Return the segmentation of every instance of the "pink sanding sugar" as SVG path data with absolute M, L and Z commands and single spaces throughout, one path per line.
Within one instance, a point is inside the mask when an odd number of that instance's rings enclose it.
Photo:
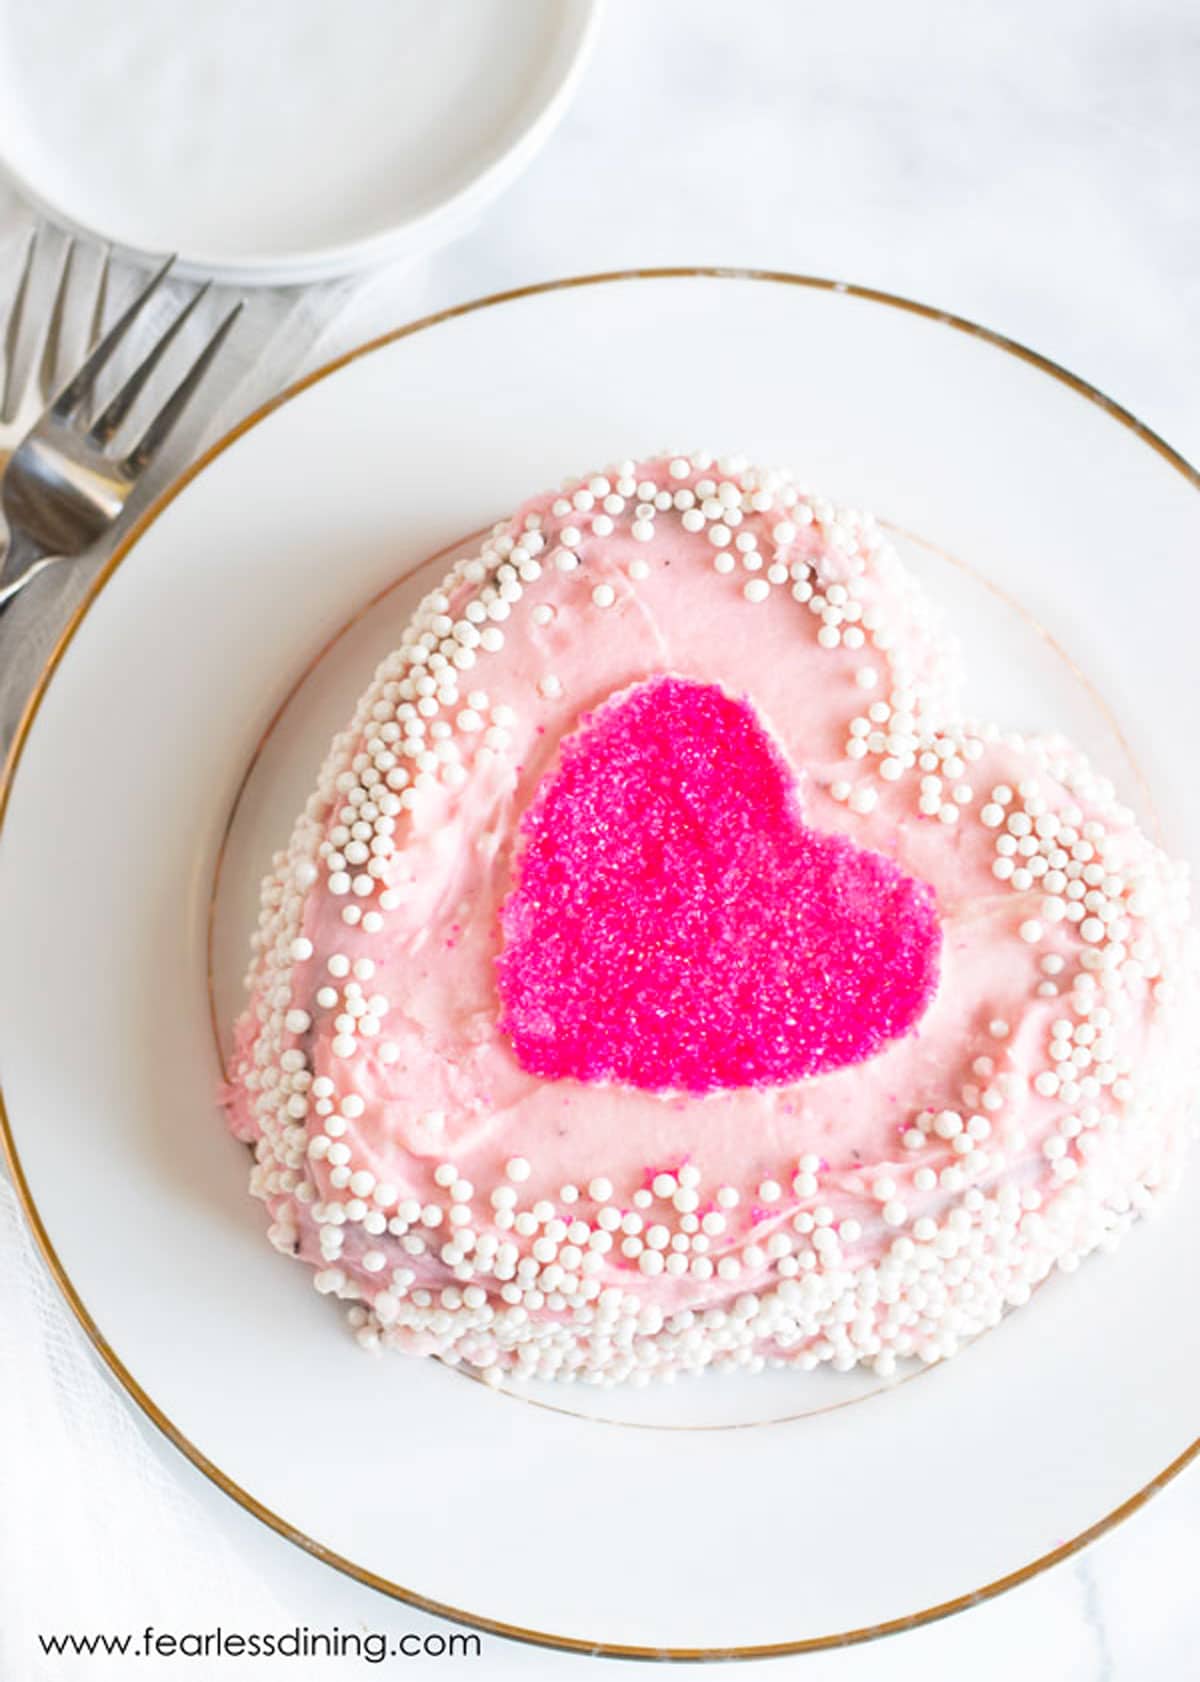
M 932 890 L 880 855 L 803 825 L 793 775 L 750 704 L 713 685 L 665 675 L 634 686 L 595 711 L 562 745 L 559 765 L 543 781 L 520 827 L 515 887 L 500 911 L 504 943 L 498 966 L 503 1026 L 523 1067 L 546 1078 L 618 1083 L 653 1092 L 707 1093 L 728 1088 L 778 1086 L 867 1059 L 915 1025 L 935 991 L 941 937 Z

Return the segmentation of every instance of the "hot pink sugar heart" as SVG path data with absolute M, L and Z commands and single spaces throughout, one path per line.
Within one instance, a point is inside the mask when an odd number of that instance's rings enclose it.
M 941 936 L 932 890 L 881 855 L 803 824 L 794 776 L 751 705 L 713 685 L 665 675 L 634 686 L 596 710 L 562 745 L 559 764 L 544 780 L 519 829 L 515 886 L 501 909 L 503 947 L 498 966 L 503 1027 L 523 1068 L 542 1076 L 699 1095 L 730 1088 L 780 1086 L 868 1059 L 917 1024 L 936 988 Z

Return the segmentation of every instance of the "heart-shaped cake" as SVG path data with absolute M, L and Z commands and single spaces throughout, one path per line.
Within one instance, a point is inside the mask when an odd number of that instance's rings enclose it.
M 251 1189 L 269 1205 L 273 1243 L 314 1266 L 317 1289 L 348 1301 L 359 1340 L 467 1363 L 493 1382 L 508 1374 L 607 1384 L 705 1368 L 868 1363 L 885 1376 L 906 1356 L 932 1362 L 995 1322 L 1048 1275 L 1113 1242 L 1178 1172 L 1191 1119 L 1198 970 L 1186 875 L 1146 838 L 1109 783 L 1060 737 L 1025 738 L 965 719 L 955 647 L 872 519 L 811 496 L 785 474 L 697 454 L 623 463 L 522 506 L 428 596 L 330 752 L 314 795 L 267 881 L 227 1099 L 235 1132 L 256 1146 Z

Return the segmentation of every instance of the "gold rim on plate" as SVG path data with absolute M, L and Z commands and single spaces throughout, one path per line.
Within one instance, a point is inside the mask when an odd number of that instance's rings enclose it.
M 168 1440 L 222 1491 L 278 1534 L 344 1574 L 424 1612 L 489 1633 L 556 1650 L 603 1657 L 694 1662 L 777 1657 L 852 1645 L 926 1625 L 1005 1592 L 1074 1554 L 1130 1516 L 1200 1454 L 1200 1436 L 1154 1478 L 1093 1525 L 1029 1563 L 970 1592 L 903 1616 L 854 1630 L 784 1642 L 724 1648 L 659 1648 L 575 1638 L 524 1628 L 428 1598 L 334 1552 L 275 1514 L 213 1464 L 153 1402 L 102 1335 L 56 1252 L 24 1175 L 3 1097 L 0 1090 L 0 1140 L 17 1195 L 51 1275 L 95 1349 L 118 1382 Z M 524 298 L 606 284 L 665 279 L 733 279 L 794 286 L 848 296 L 918 316 L 987 343 L 1042 372 L 1097 407 L 1155 451 L 1198 492 L 1200 472 L 1149 427 L 1083 379 L 1017 341 L 951 313 L 877 289 L 819 277 L 764 270 L 681 266 L 588 274 L 511 289 L 434 313 L 374 338 L 323 365 L 253 411 L 200 456 L 136 521 L 97 575 L 50 654 L 25 707 L 0 776 L 0 826 L 6 815 L 14 780 L 50 682 L 97 597 L 145 532 L 204 469 L 278 408 L 362 356 L 450 320 Z

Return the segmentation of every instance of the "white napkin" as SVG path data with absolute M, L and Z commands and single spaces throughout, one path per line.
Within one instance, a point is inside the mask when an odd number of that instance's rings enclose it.
M 38 1658 L 36 1632 L 210 1629 L 287 1629 L 304 1620 L 301 1608 L 277 1606 L 255 1572 L 218 1536 L 192 1496 L 149 1451 L 139 1422 L 73 1320 L 36 1252 L 8 1180 L 0 1168 L 0 1677 L 5 1682 L 171 1675 L 196 1672 L 186 1661 Z M 321 360 L 417 312 L 418 277 L 383 271 L 370 277 L 305 289 L 251 292 L 240 320 L 179 433 L 173 438 L 138 501 L 143 502 L 239 418 Z M 49 569 L 0 616 L 0 750 L 7 745 L 33 680 L 106 552 L 103 547 L 89 561 Z M 30 221 L 17 201 L 0 193 L 0 321 L 23 254 Z M 177 349 L 179 369 L 185 368 L 232 295 L 212 297 Z M 144 347 L 187 293 L 174 286 L 149 305 L 137 337 Z M 39 287 L 29 319 L 46 310 L 56 264 L 39 262 Z M 262 1676 L 262 1662 L 223 1659 L 220 1677 Z M 130 297 L 144 276 L 129 268 L 114 275 L 114 292 Z M 97 253 L 83 250 L 80 267 L 98 262 Z

